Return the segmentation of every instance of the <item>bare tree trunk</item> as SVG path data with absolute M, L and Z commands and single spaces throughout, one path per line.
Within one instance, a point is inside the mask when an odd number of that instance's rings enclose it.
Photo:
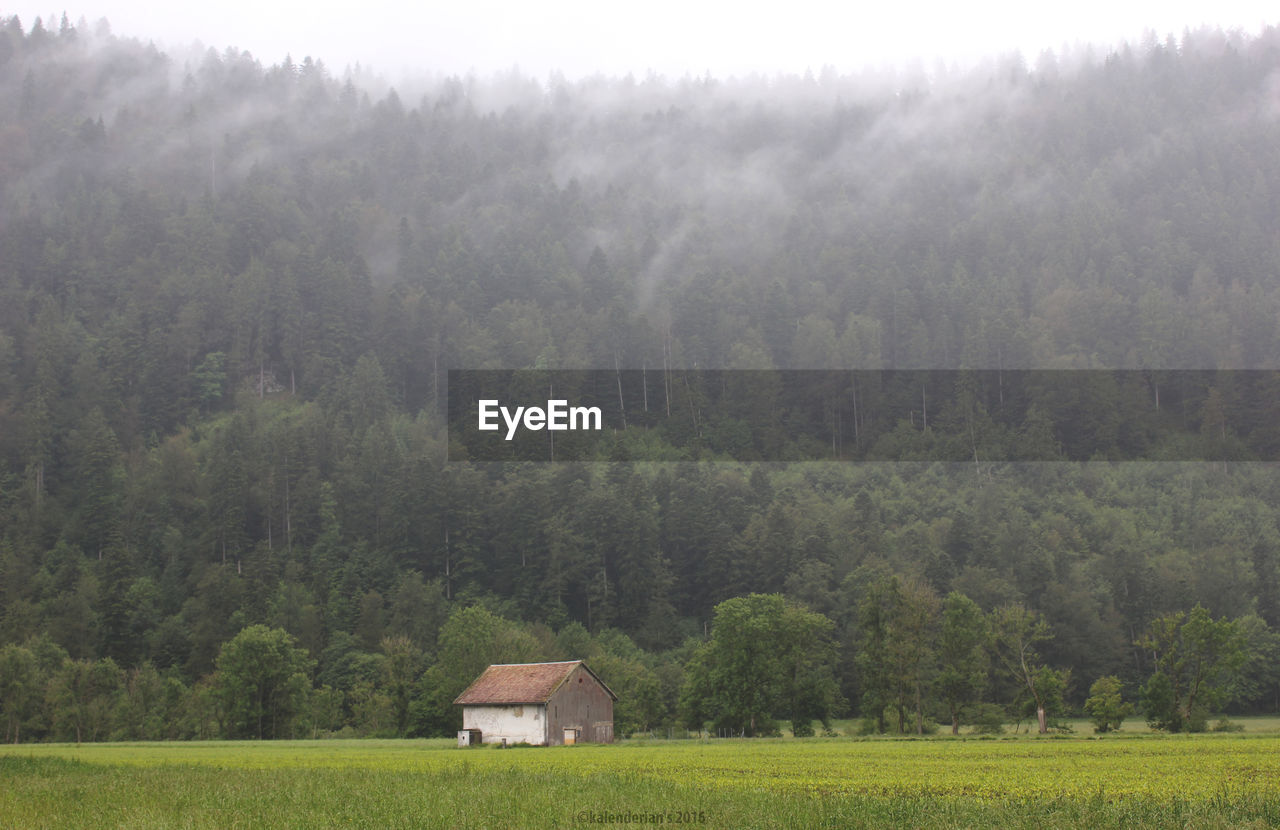
M 856 375 L 851 385 L 853 414 L 853 421 L 855 448 L 860 447 L 860 435 Z
M 285 475 L 284 478 L 285 491 L 284 516 L 284 529 L 286 537 L 286 548 L 291 554 L 291 512 L 290 495 L 288 457 L 286 452 L 284 456 Z
M 268 484 L 267 488 L 271 496 L 266 499 L 267 515 L 268 546 L 268 550 L 273 550 L 273 519 L 271 506 L 274 493 L 274 464 L 268 476 Z
M 1047 725 L 1046 710 L 1042 704 L 1037 704 L 1037 717 L 1039 730 L 1039 734 L 1043 735 L 1047 733 Z
M 627 428 L 626 420 L 625 409 L 619 364 L 619 360 L 617 352 L 615 350 L 615 373 L 623 431 Z

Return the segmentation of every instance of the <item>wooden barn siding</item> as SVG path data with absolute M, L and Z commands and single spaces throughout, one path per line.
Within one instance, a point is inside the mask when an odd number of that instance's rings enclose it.
M 564 743 L 563 731 L 567 726 L 580 727 L 579 742 L 612 743 L 613 700 L 586 669 L 579 665 L 547 702 L 548 744 L 560 745 Z M 596 725 L 608 722 L 607 729 Z

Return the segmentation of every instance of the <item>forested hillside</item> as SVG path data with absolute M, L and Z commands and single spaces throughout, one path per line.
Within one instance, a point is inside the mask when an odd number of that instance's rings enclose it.
M 1213 31 L 1094 52 L 1004 60 L 952 74 L 662 79 L 441 78 L 394 91 L 365 76 L 338 77 L 312 58 L 266 66 L 247 53 L 170 54 L 95 26 L 8 20 L 0 21 L 0 683 L 8 739 L 448 732 L 453 698 L 487 662 L 583 657 L 622 694 L 618 732 L 681 722 L 743 728 L 747 715 L 717 703 L 714 608 L 749 593 L 783 594 L 750 613 L 782 613 L 809 639 L 807 676 L 793 675 L 766 714 L 795 720 L 857 712 L 878 730 L 908 728 L 904 700 L 945 724 L 957 699 L 973 719 L 1037 693 L 1035 681 L 1000 668 L 1009 637 L 1032 634 L 1060 713 L 1083 702 L 1096 678 L 1118 675 L 1128 700 L 1161 695 L 1176 613 L 1229 621 L 1231 649 L 1210 710 L 1277 711 L 1280 687 L 1280 478 L 1273 464 L 446 464 L 445 372 L 460 368 L 967 368 L 1280 369 L 1280 30 L 1249 38 Z M 977 604 L 976 678 L 956 678 L 955 623 L 968 612 L 959 594 Z M 270 712 L 246 710 L 244 683 L 269 684 Z M 1226 435 L 1231 413 L 1192 421 Z M 279 676 L 246 678 L 268 662 Z

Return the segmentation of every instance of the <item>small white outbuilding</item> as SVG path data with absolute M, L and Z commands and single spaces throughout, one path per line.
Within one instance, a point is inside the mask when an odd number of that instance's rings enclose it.
M 526 743 L 536 745 L 555 745 L 584 742 L 609 743 L 613 742 L 613 704 L 618 698 L 581 660 L 564 662 L 490 665 L 454 702 L 463 707 L 463 732 L 470 733 L 468 743 L 473 743 L 477 731 L 483 743 Z

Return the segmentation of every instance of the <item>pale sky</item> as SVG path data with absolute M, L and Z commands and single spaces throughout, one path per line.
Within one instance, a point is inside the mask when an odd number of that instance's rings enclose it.
M 829 67 L 852 73 L 871 66 L 967 62 L 1021 51 L 1031 65 L 1043 50 L 1085 42 L 1107 47 L 1124 39 L 1139 42 L 1148 29 L 1161 37 L 1206 24 L 1252 32 L 1280 20 L 1273 4 L 1246 0 L 1222 0 L 1210 5 L 1182 0 L 1043 3 L 1006 0 L 936 0 L 851 4 L 797 0 L 767 4 L 657 0 L 626 4 L 579 0 L 540 3 L 527 0 L 481 0 L 410 4 L 380 0 L 352 3 L 229 0 L 196 5 L 110 0 L 48 8 L 42 2 L 0 2 L 0 16 L 18 14 L 28 30 L 37 15 L 55 27 L 64 9 L 73 23 L 83 16 L 91 23 L 106 16 L 116 34 L 155 40 L 163 49 L 198 42 L 221 51 L 230 46 L 248 50 L 265 65 L 277 63 L 288 53 L 297 61 L 308 55 L 322 60 L 335 75 L 356 62 L 385 75 L 489 73 L 517 68 L 538 79 L 558 70 L 571 79 L 593 74 L 645 76 L 650 70 L 668 76 L 797 73 Z

